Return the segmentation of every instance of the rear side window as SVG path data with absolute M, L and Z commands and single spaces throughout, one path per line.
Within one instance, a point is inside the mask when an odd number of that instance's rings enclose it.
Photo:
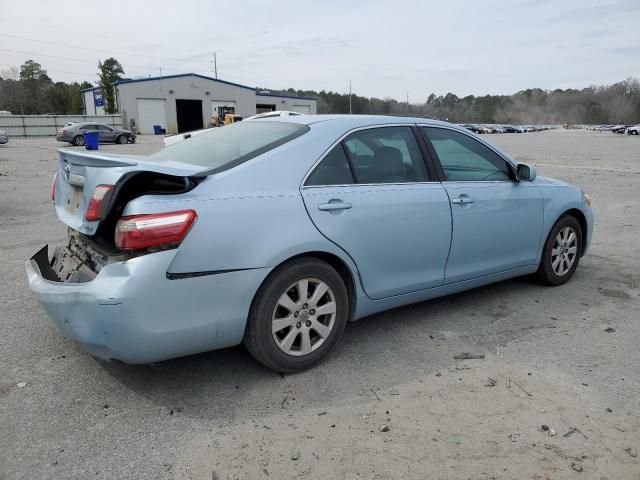
M 364 184 L 422 182 L 427 181 L 426 168 L 416 140 L 410 127 L 380 127 L 355 132 L 344 141 L 345 146 L 352 163 L 357 182 Z
M 206 132 L 169 146 L 148 157 L 152 161 L 160 162 L 175 161 L 202 166 L 206 168 L 209 174 L 230 168 L 290 141 L 309 131 L 309 126 L 282 122 L 241 122 L 221 127 L 213 128 Z
M 353 178 L 346 155 L 341 144 L 338 144 L 327 154 L 314 170 L 308 178 L 306 184 L 308 186 L 321 186 L 353 184 Z

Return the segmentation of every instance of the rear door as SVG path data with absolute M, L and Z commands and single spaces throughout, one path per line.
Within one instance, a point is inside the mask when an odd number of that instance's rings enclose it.
M 535 264 L 541 237 L 543 217 L 543 200 L 539 189 L 531 182 L 516 182 L 514 169 L 502 156 L 470 135 L 453 129 L 436 127 L 423 127 L 422 131 L 434 155 L 442 168 L 443 184 L 450 198 L 453 224 L 453 235 L 451 249 L 446 268 L 446 284 L 452 283 Z
M 444 270 L 451 239 L 451 215 L 448 197 L 442 185 L 430 177 L 411 126 L 385 126 L 364 129 L 354 132 L 335 145 L 319 162 L 307 177 L 301 189 L 305 204 L 313 222 L 323 235 L 346 251 L 356 263 L 367 295 L 376 299 L 417 291 L 441 285 L 444 279 Z

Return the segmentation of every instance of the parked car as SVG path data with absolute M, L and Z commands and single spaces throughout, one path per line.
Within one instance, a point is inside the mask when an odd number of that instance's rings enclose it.
M 57 247 L 50 260 L 47 245 L 25 263 L 30 287 L 61 332 L 97 357 L 132 363 L 148 363 L 244 343 L 256 360 L 279 372 L 296 372 L 313 366 L 332 350 L 348 322 L 385 310 L 532 273 L 546 285 L 562 285 L 572 277 L 590 242 L 594 225 L 590 198 L 581 189 L 551 178 L 537 176 L 535 166 L 522 164 L 467 130 L 444 122 L 413 118 L 330 115 L 248 121 L 214 129 L 145 157 L 62 150 L 52 192 L 57 218 L 69 227 L 68 244 Z
M 613 127 L 612 126 L 611 131 L 614 133 L 620 134 L 624 134 L 626 131 L 631 125 L 617 125 Z
M 9 139 L 8 135 L 5 131 L 1 130 L 0 131 L 0 144 L 4 144 L 8 143 Z
M 70 143 L 76 146 L 85 146 L 84 133 L 94 131 L 98 132 L 100 143 L 116 143 L 120 144 L 135 143 L 136 138 L 133 132 L 108 125 L 99 123 L 90 122 L 75 123 L 71 122 L 59 130 L 56 136 L 56 140 Z
M 626 134 L 631 135 L 639 135 L 640 133 L 640 124 L 637 125 L 628 127 L 625 132 Z

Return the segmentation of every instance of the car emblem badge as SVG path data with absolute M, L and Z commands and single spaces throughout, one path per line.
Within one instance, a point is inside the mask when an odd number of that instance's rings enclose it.
M 63 166 L 64 173 L 64 177 L 67 182 L 69 181 L 70 174 L 71 172 L 71 168 L 68 162 L 65 161 L 64 168 Z

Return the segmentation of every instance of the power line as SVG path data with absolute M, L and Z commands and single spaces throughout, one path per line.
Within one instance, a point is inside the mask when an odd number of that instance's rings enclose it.
M 129 53 L 115 52 L 113 50 L 97 49 L 66 44 L 35 39 L 13 35 L 8 34 L 0 33 L 0 36 L 17 39 L 29 41 L 46 44 L 50 45 L 59 46 L 81 50 L 99 52 L 105 53 L 109 53 L 113 55 L 126 56 L 134 56 L 144 58 L 152 58 L 158 60 L 181 61 L 178 59 L 170 59 L 166 58 L 147 55 L 142 55 L 133 53 Z
M 95 72 L 91 73 L 74 71 L 69 71 L 53 69 L 48 69 L 48 68 L 44 70 L 46 71 L 50 71 L 59 73 L 63 73 L 79 75 L 94 75 L 97 73 Z M 8 67 L 16 67 L 16 65 L 12 64 L 10 64 L 0 63 L 1 66 Z
M 38 57 L 38 56 L 72 61 L 76 62 L 89 63 L 97 66 L 97 61 L 87 60 L 54 55 L 31 52 L 2 48 L 0 48 L 0 51 L 4 51 L 26 55 L 31 56 Z M 124 62 L 123 67 L 131 67 L 148 70 L 152 70 L 158 68 L 157 66 L 147 65 L 140 65 Z M 166 71 L 181 72 L 184 70 L 180 70 L 165 69 Z

